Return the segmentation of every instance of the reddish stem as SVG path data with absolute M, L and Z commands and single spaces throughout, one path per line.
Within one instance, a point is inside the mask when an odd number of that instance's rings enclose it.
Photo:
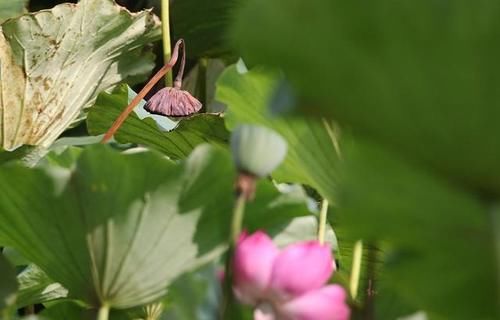
M 237 177 L 235 187 L 237 195 L 242 194 L 244 198 L 246 201 L 250 201 L 254 199 L 255 195 L 256 185 L 257 179 L 254 175 L 243 172 L 240 172 Z
M 183 39 L 179 39 L 176 43 L 171 57 L 167 64 L 164 65 L 150 80 L 143 88 L 134 98 L 114 122 L 102 138 L 101 143 L 107 143 L 120 127 L 129 115 L 138 104 L 161 78 L 177 63 L 179 47 L 182 46 L 183 52 L 185 51 L 184 47 L 184 43 Z

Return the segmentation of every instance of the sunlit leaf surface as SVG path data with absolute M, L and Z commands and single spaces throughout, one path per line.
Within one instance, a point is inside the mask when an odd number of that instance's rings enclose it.
M 19 288 L 18 297 L 16 301 L 16 306 L 19 308 L 29 305 L 33 305 L 39 303 L 44 303 L 50 301 L 67 297 L 68 291 L 58 283 L 49 278 L 41 269 L 34 265 L 30 265 L 17 276 L 19 284 Z
M 182 195 L 195 186 L 213 185 L 213 179 L 208 179 L 207 174 L 220 174 L 231 177 L 231 166 L 225 165 L 214 166 L 218 162 L 229 164 L 229 160 L 214 150 L 205 147 L 194 153 L 187 164 L 177 166 L 157 155 L 150 153 L 141 153 L 123 156 L 103 146 L 96 146 L 85 150 L 72 170 L 53 165 L 45 169 L 30 170 L 22 167 L 8 167 L 1 171 L 1 185 L 0 214 L 2 222 L 0 232 L 3 243 L 10 243 L 29 259 L 37 264 L 52 278 L 68 289 L 71 296 L 78 297 L 93 304 L 106 303 L 115 307 L 128 307 L 152 301 L 166 292 L 166 287 L 173 278 L 208 259 L 222 250 L 220 236 L 224 229 L 207 233 L 197 226 L 203 220 L 207 228 L 230 213 L 231 201 L 226 195 L 231 189 L 231 180 L 219 180 L 218 187 L 208 200 L 202 203 L 199 198 L 182 199 Z M 7 187 L 12 178 L 17 180 L 16 187 Z M 216 200 L 218 206 L 209 205 Z M 205 170 L 206 166 L 211 166 L 211 171 Z M 203 214 L 207 209 L 212 215 Z
M 144 45 L 158 38 L 159 30 L 157 19 L 148 11 L 133 14 L 109 0 L 83 0 L 76 4 L 62 4 L 52 9 L 24 15 L 18 18 L 6 21 L 1 27 L 0 38 L 0 80 L 2 84 L 0 90 L 2 97 L 0 101 L 0 145 L 3 149 L 12 150 L 24 144 L 48 146 L 80 115 L 83 109 L 90 106 L 99 92 L 127 78 L 145 74 L 152 69 L 151 55 L 144 52 Z

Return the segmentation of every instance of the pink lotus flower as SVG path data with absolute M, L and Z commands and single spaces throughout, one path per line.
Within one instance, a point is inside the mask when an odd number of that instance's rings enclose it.
M 334 270 L 330 248 L 315 241 L 293 244 L 280 251 L 273 243 L 271 239 L 263 231 L 258 231 L 251 235 L 241 234 L 235 250 L 233 264 L 233 286 L 236 296 L 241 302 L 254 306 L 254 320 L 349 320 L 350 311 L 346 303 L 346 294 L 343 288 L 337 285 L 325 285 Z

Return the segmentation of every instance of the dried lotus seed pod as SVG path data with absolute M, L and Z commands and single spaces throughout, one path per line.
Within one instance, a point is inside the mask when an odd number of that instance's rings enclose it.
M 149 99 L 144 108 L 151 113 L 172 117 L 179 117 L 191 115 L 199 111 L 202 106 L 201 102 L 199 101 L 188 92 L 176 87 L 165 87 L 159 91 Z

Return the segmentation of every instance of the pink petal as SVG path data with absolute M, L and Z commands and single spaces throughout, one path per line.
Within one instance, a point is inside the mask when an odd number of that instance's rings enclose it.
M 284 304 L 279 306 L 279 313 L 283 318 L 291 320 L 348 320 L 350 315 L 350 310 L 345 301 L 346 299 L 346 294 L 344 289 L 338 285 L 330 285 L 320 289 L 309 292 Z
M 270 237 L 260 230 L 249 236 L 241 235 L 235 250 L 233 259 L 233 284 L 236 295 L 243 303 L 254 304 L 265 295 L 265 291 L 268 285 L 271 274 L 274 261 L 279 252 L 277 248 L 273 243 Z
M 309 241 L 309 242 L 294 244 L 287 247 L 279 254 L 274 263 L 271 279 L 270 290 L 282 301 L 302 294 L 308 291 L 321 288 L 328 280 L 333 272 L 333 264 L 331 250 L 328 245 L 321 245 L 316 241 Z

